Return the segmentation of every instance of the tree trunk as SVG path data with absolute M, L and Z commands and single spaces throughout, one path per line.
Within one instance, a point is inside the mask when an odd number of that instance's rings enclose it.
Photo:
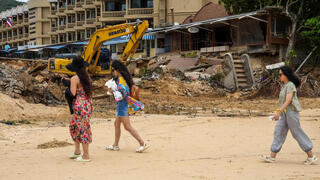
M 290 6 L 294 4 L 295 2 L 299 2 L 299 1 L 296 1 L 290 4 L 291 1 L 289 0 L 287 0 L 286 10 L 286 14 L 290 17 L 292 24 L 291 28 L 291 32 L 289 36 L 289 40 L 288 47 L 286 53 L 285 60 L 289 60 L 290 58 L 290 51 L 293 50 L 295 45 L 296 39 L 297 28 L 299 19 L 302 14 L 305 0 L 300 0 L 300 1 L 300 5 L 299 10 L 297 14 L 289 12 Z
M 297 18 L 291 18 L 292 24 L 291 28 L 291 32 L 289 36 L 289 41 L 285 57 L 285 60 L 288 60 L 290 57 L 290 51 L 294 49 L 295 44 L 296 40 L 296 33 L 298 21 Z

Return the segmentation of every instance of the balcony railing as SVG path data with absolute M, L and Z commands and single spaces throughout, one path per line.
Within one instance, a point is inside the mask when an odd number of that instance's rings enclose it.
M 67 26 L 67 28 L 74 28 L 75 24 L 76 23 L 68 23 Z
M 56 12 L 58 11 L 54 10 L 51 10 L 51 15 L 56 15 Z
M 122 17 L 127 13 L 124 11 L 114 11 L 112 12 L 104 12 L 102 13 L 102 17 L 106 18 L 111 17 Z
M 85 4 L 88 5 L 93 5 L 93 0 L 86 0 Z
M 153 14 L 153 8 L 138 8 L 134 9 L 129 9 L 128 12 L 129 15 L 135 15 L 146 14 L 150 15 L 148 14 Z
M 66 26 L 64 25 L 60 25 L 59 28 L 59 30 L 64 30 Z
M 58 31 L 57 30 L 57 28 L 55 27 L 51 27 L 51 31 L 54 32 Z
M 85 21 L 79 21 L 75 24 L 78 26 L 83 26 L 84 22 Z
M 12 37 L 8 37 L 8 41 L 11 41 L 12 39 Z
M 94 19 L 87 19 L 86 22 L 86 24 L 93 24 L 94 23 Z
M 60 7 L 59 10 L 60 13 L 62 13 L 67 9 L 64 7 Z
M 84 2 L 77 2 L 76 5 L 77 8 L 82 8 L 82 7 L 84 4 Z
M 24 22 L 27 23 L 28 21 L 27 17 L 26 19 L 25 17 Z
M 75 7 L 75 5 L 68 5 L 67 8 L 67 10 L 73 10 Z

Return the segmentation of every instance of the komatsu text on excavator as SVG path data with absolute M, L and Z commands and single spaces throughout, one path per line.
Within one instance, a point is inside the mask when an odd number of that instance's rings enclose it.
M 111 73 L 111 64 L 109 56 L 110 51 L 105 50 L 100 48 L 103 44 L 103 42 L 119 37 L 126 35 L 131 35 L 129 40 L 120 58 L 120 61 L 125 62 L 128 58 L 131 59 L 135 53 L 143 36 L 146 32 L 149 26 L 149 22 L 145 20 L 143 21 L 139 21 L 132 23 L 128 23 L 111 26 L 96 31 L 91 37 L 87 46 L 82 54 L 83 59 L 89 63 L 88 72 L 92 75 L 105 75 Z M 48 68 L 50 72 L 60 73 L 72 75 L 75 74 L 64 67 L 68 64 L 71 63 L 72 59 L 49 58 L 48 63 Z

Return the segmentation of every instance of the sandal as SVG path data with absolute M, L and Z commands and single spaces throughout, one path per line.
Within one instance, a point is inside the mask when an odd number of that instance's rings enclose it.
M 143 152 L 150 147 L 150 145 L 145 143 L 144 145 L 139 147 L 136 151 L 138 153 L 142 153 Z
M 264 162 L 273 163 L 275 162 L 275 158 L 273 158 L 269 155 L 262 155 L 261 154 L 260 159 L 264 161 Z
M 80 162 L 90 162 L 92 160 L 90 159 L 83 159 L 81 155 L 80 157 L 76 158 L 75 161 Z
M 75 159 L 81 156 L 81 154 L 77 154 L 73 153 L 68 157 L 71 159 Z
M 109 145 L 110 146 L 106 146 L 106 150 L 115 151 L 119 151 L 120 150 L 119 146 Z
M 310 165 L 314 163 L 318 160 L 316 156 L 315 155 L 311 158 L 307 158 L 304 162 L 305 165 Z

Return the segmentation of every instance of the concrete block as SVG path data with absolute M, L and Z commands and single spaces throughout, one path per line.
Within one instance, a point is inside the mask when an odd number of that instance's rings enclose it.
M 221 51 L 229 51 L 229 46 L 220 46 L 219 49 Z
M 209 53 L 214 52 L 214 47 L 207 47 L 207 52 Z
M 207 48 L 201 48 L 200 51 L 202 53 L 206 53 L 207 52 Z
M 220 50 L 219 46 L 215 46 L 214 48 L 214 52 L 219 52 Z

